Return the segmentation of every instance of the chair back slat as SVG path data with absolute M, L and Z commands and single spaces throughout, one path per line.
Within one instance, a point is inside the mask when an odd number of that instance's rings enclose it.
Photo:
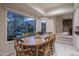
M 16 51 L 16 55 L 20 55 L 20 53 L 23 49 L 23 43 L 24 41 L 17 38 L 14 38 L 14 46 Z

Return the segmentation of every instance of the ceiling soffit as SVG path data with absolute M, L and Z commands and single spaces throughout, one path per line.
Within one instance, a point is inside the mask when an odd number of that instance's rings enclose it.
M 66 4 L 62 3 L 64 4 L 60 3 L 62 4 L 58 3 L 59 4 L 55 3 L 57 4 L 52 3 L 54 4 L 50 3 L 42 3 L 44 4 L 40 3 L 36 4 L 38 3 L 32 4 L 34 3 L 30 4 L 26 4 L 28 5 L 32 8 L 39 12 L 40 13 L 44 16 L 52 16 L 58 14 L 68 13 L 71 12 L 69 13 L 73 12 L 73 10 L 74 4 L 64 3 Z M 53 6 L 53 7 L 52 8 L 52 6 Z M 47 9 L 47 10 L 46 11 L 46 9 Z
M 6 3 L 5 6 L 12 8 L 16 9 L 14 10 L 19 10 L 19 11 L 30 15 L 35 16 L 40 18 L 41 17 L 50 17 L 58 15 L 66 14 L 70 13 L 69 14 L 73 12 L 73 8 L 74 4 L 70 4 L 66 3 L 68 4 L 64 3 L 66 4 L 62 3 L 64 4 L 56 3 L 47 3 L 49 4 L 45 3 L 47 4 L 43 3 L 39 3 L 35 4 L 37 3 L 33 4 L 30 4 L 26 3 L 28 4 L 24 3 L 18 3 L 20 4 L 14 3 L 9 3 L 11 4 Z

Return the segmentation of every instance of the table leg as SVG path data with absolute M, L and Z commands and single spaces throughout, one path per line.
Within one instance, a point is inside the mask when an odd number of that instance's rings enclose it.
M 38 47 L 36 47 L 36 56 L 38 56 Z

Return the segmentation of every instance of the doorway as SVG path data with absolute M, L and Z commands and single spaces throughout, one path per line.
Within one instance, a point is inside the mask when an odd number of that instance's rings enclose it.
M 72 35 L 72 26 L 73 28 L 72 23 L 72 19 L 64 19 L 63 22 L 62 26 L 63 24 L 63 32 L 66 32 L 70 35 Z

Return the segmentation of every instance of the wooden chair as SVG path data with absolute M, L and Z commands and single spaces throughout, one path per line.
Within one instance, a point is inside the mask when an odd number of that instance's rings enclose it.
M 53 35 L 53 33 L 51 32 L 47 32 L 46 35 L 48 37 Z
M 48 31 L 46 34 L 46 36 L 47 38 L 50 34 Z
M 54 52 L 55 54 L 55 45 L 56 35 L 54 34 L 51 38 L 51 48 L 52 56 Z
M 49 37 L 45 37 L 45 41 L 50 41 L 51 37 L 52 36 L 47 36 Z
M 54 35 L 51 31 L 49 35 L 51 37 Z
M 55 44 L 56 38 L 56 34 L 53 34 L 53 41 L 54 53 L 55 51 Z
M 45 39 L 45 44 L 42 47 L 41 46 L 38 48 L 38 52 L 40 55 L 44 55 L 44 56 L 47 55 L 48 56 L 50 55 L 50 49 L 51 49 L 51 41 L 49 40 L 49 38 L 47 38 Z M 41 47 L 41 48 L 40 48 Z
M 39 33 L 36 33 L 35 36 L 35 38 L 41 39 L 41 37 Z
M 49 41 L 45 43 L 44 54 L 45 55 L 50 56 L 51 54 L 51 43 L 50 42 L 52 41 Z
M 16 52 L 16 56 L 23 56 L 28 55 L 32 55 L 31 48 L 24 49 L 23 44 L 23 40 L 15 38 L 14 39 L 14 45 Z
M 45 40 L 49 40 L 51 44 L 50 43 L 51 47 L 50 45 L 51 49 L 51 55 L 52 53 L 52 56 L 55 51 L 55 46 L 56 34 L 50 33 L 50 35 L 49 36 L 45 38 Z

